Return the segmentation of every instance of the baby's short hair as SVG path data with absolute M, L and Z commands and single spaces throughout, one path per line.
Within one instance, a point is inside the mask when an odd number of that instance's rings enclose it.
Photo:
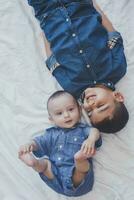
M 77 105 L 79 105 L 77 101 L 73 95 L 68 92 L 64 90 L 60 90 L 55 92 L 48 98 L 47 103 L 47 109 L 49 112 L 49 106 L 48 106 L 50 101 L 56 99 L 56 98 L 67 94 L 73 97 L 73 98 Z

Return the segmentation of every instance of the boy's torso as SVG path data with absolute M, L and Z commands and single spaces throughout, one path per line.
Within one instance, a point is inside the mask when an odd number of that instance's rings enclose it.
M 53 74 L 64 89 L 78 97 L 80 96 L 84 89 L 97 83 L 106 82 L 113 81 L 111 82 L 115 83 L 123 76 L 124 72 L 124 67 L 122 68 L 118 65 L 113 65 L 113 60 L 112 50 L 109 49 L 107 45 L 108 39 L 108 35 L 105 29 L 101 24 L 101 17 L 99 13 L 93 8 L 92 1 L 83 0 L 81 1 L 70 1 L 61 0 L 57 1 L 45 1 L 43 8 L 43 3 L 39 5 L 42 6 L 42 9 L 37 9 L 36 15 L 40 21 L 41 26 L 49 42 L 50 42 L 52 51 L 56 59 L 55 68 Z

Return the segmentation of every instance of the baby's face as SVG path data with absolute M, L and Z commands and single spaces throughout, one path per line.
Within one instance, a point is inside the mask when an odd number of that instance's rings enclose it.
M 89 117 L 91 121 L 91 122 L 96 123 L 101 121 L 106 118 L 110 118 L 109 119 L 113 117 L 113 113 L 115 108 L 115 102 L 116 98 L 115 97 L 114 92 L 108 89 L 100 87 L 96 87 L 92 88 L 88 88 L 85 90 L 84 107 L 87 112 Z
M 55 99 L 51 100 L 51 102 L 49 104 L 49 110 L 50 118 L 53 123 L 59 127 L 64 128 L 70 128 L 74 126 L 75 124 L 79 122 L 80 118 L 80 110 L 76 102 L 73 97 L 69 94 L 65 94 L 61 96 L 60 96 Z

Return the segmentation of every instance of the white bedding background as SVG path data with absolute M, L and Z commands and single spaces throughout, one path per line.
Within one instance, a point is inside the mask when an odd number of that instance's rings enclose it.
M 75 199 L 77 198 L 70 198 L 57 194 L 45 185 L 36 172 L 26 166 L 17 158 L 17 154 L 19 145 L 24 143 L 33 136 L 37 134 L 43 133 L 44 129 L 49 126 L 49 122 L 47 118 L 46 102 L 51 93 L 56 90 L 57 86 L 55 81 L 47 70 L 44 63 L 45 58 L 45 54 L 43 42 L 41 35 L 41 30 L 33 14 L 32 10 L 28 5 L 26 0 L 0 0 L 0 200 L 54 200 Z M 101 149 L 96 155 L 94 159 L 95 182 L 92 192 L 76 199 L 81 200 L 134 200 L 134 132 L 133 128 L 134 120 L 134 46 L 134 0 L 98 0 L 99 4 L 107 14 L 115 26 L 122 34 L 128 63 L 128 71 L 125 77 L 117 84 L 117 88 L 124 93 L 125 99 L 130 115 L 130 119 L 126 127 L 120 133 L 113 135 L 109 135 L 103 134 L 103 144 Z

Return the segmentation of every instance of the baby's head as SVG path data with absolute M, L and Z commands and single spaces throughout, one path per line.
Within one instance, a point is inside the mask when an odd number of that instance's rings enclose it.
M 81 111 L 80 107 L 78 103 L 74 97 L 69 93 L 62 90 L 61 90 L 52 94 L 49 98 L 47 104 L 47 108 L 49 116 L 49 118 L 51 121 L 53 123 L 57 126 L 63 128 L 70 128 L 72 127 L 80 121 Z
M 102 86 L 95 86 L 97 87 L 89 88 L 85 89 L 84 105 L 85 110 L 87 111 L 92 125 L 100 130 L 100 131 L 108 133 L 114 133 L 120 131 L 126 124 L 129 118 L 129 115 L 127 110 L 124 104 L 124 98 L 122 94 L 120 92 L 114 91 L 111 90 L 106 87 Z

